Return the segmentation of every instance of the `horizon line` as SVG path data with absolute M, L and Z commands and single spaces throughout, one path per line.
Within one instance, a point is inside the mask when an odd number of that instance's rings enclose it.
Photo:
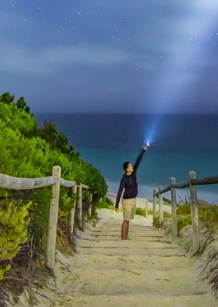
M 62 112 L 54 111 L 47 111 L 45 112 L 39 111 L 32 113 L 35 114 L 65 114 L 86 115 L 97 115 L 95 114 L 102 115 L 218 115 L 218 111 L 216 112 L 66 112 L 60 111 Z

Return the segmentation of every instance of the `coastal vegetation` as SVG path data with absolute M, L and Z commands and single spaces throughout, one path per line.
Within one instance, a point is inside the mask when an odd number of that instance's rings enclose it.
M 79 152 L 76 152 L 73 145 L 68 145 L 68 137 L 62 132 L 58 132 L 56 125 L 54 123 L 45 121 L 43 127 L 39 127 L 34 115 L 30 113 L 30 108 L 22 96 L 14 103 L 14 96 L 7 92 L 0 95 L 0 173 L 15 177 L 26 178 L 31 178 L 51 176 L 52 168 L 55 165 L 59 165 L 62 170 L 62 178 L 78 183 L 82 183 L 90 188 L 88 192 L 93 195 L 92 202 L 93 208 L 107 202 L 105 196 L 107 192 L 107 186 L 105 180 L 98 170 L 93 166 L 80 158 Z M 24 285 L 28 284 L 28 277 L 34 276 L 37 266 L 41 266 L 44 260 L 40 262 L 45 256 L 45 248 L 49 215 L 49 207 L 51 196 L 51 188 L 44 187 L 39 189 L 19 191 L 0 188 L 0 280 L 4 280 L 4 285 L 9 287 L 16 286 L 17 291 L 22 291 Z M 69 212 L 73 205 L 76 197 L 70 190 L 63 188 L 60 193 L 60 198 L 58 224 L 57 243 L 63 247 L 67 248 L 71 242 L 69 242 L 67 232 L 69 221 Z M 84 193 L 84 203 L 87 202 L 88 195 Z
M 197 204 L 198 206 L 198 227 L 200 242 L 199 248 L 197 250 L 193 250 L 192 230 L 191 209 L 191 204 L 187 202 L 186 204 L 180 205 L 177 208 L 177 226 L 178 236 L 177 241 L 184 251 L 192 257 L 199 258 L 201 263 L 201 273 L 199 277 L 200 279 L 205 280 L 210 284 L 214 294 L 217 299 L 218 297 L 218 227 L 218 206 L 208 203 L 202 200 L 198 200 Z M 172 233 L 172 219 L 165 215 L 162 223 L 159 222 L 159 217 L 157 216 L 154 220 L 154 225 L 159 228 L 163 228 L 167 234 Z
M 208 231 L 214 231 L 218 230 L 218 206 L 208 204 L 204 201 L 198 201 L 198 214 L 200 227 L 204 227 L 208 229 Z M 190 203 L 186 203 L 177 207 L 177 226 L 178 234 L 180 234 L 181 230 L 188 225 L 191 225 L 191 205 Z M 166 224 L 168 225 L 167 230 L 167 232 L 171 233 L 171 219 L 167 221 L 168 220 L 166 219 L 171 217 L 171 215 L 164 212 L 164 217 L 165 219 L 161 225 L 159 222 L 159 217 L 157 213 L 157 217 L 154 220 L 154 225 L 157 227 L 165 227 L 166 230 Z

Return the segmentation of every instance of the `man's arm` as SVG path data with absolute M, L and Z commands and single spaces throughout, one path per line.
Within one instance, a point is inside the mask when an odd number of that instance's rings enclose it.
M 117 194 L 115 208 L 118 209 L 119 209 L 119 204 L 122 193 L 125 187 L 125 183 L 124 176 L 121 180 L 118 192 Z
M 135 164 L 134 165 L 134 171 L 136 172 L 138 168 L 143 156 L 145 152 L 146 150 L 147 152 L 148 146 L 146 143 L 145 145 L 143 145 L 142 149 L 137 159 Z

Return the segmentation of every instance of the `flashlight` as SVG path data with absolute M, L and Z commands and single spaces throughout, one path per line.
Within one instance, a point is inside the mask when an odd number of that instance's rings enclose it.
M 144 143 L 142 148 L 144 149 L 145 146 L 150 146 L 150 144 L 148 143 Z

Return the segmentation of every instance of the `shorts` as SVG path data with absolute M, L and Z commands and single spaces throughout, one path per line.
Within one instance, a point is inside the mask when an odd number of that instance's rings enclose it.
M 132 198 L 128 199 L 122 199 L 123 216 L 123 219 L 129 221 L 130 219 L 134 219 L 135 214 L 136 210 L 136 198 Z

